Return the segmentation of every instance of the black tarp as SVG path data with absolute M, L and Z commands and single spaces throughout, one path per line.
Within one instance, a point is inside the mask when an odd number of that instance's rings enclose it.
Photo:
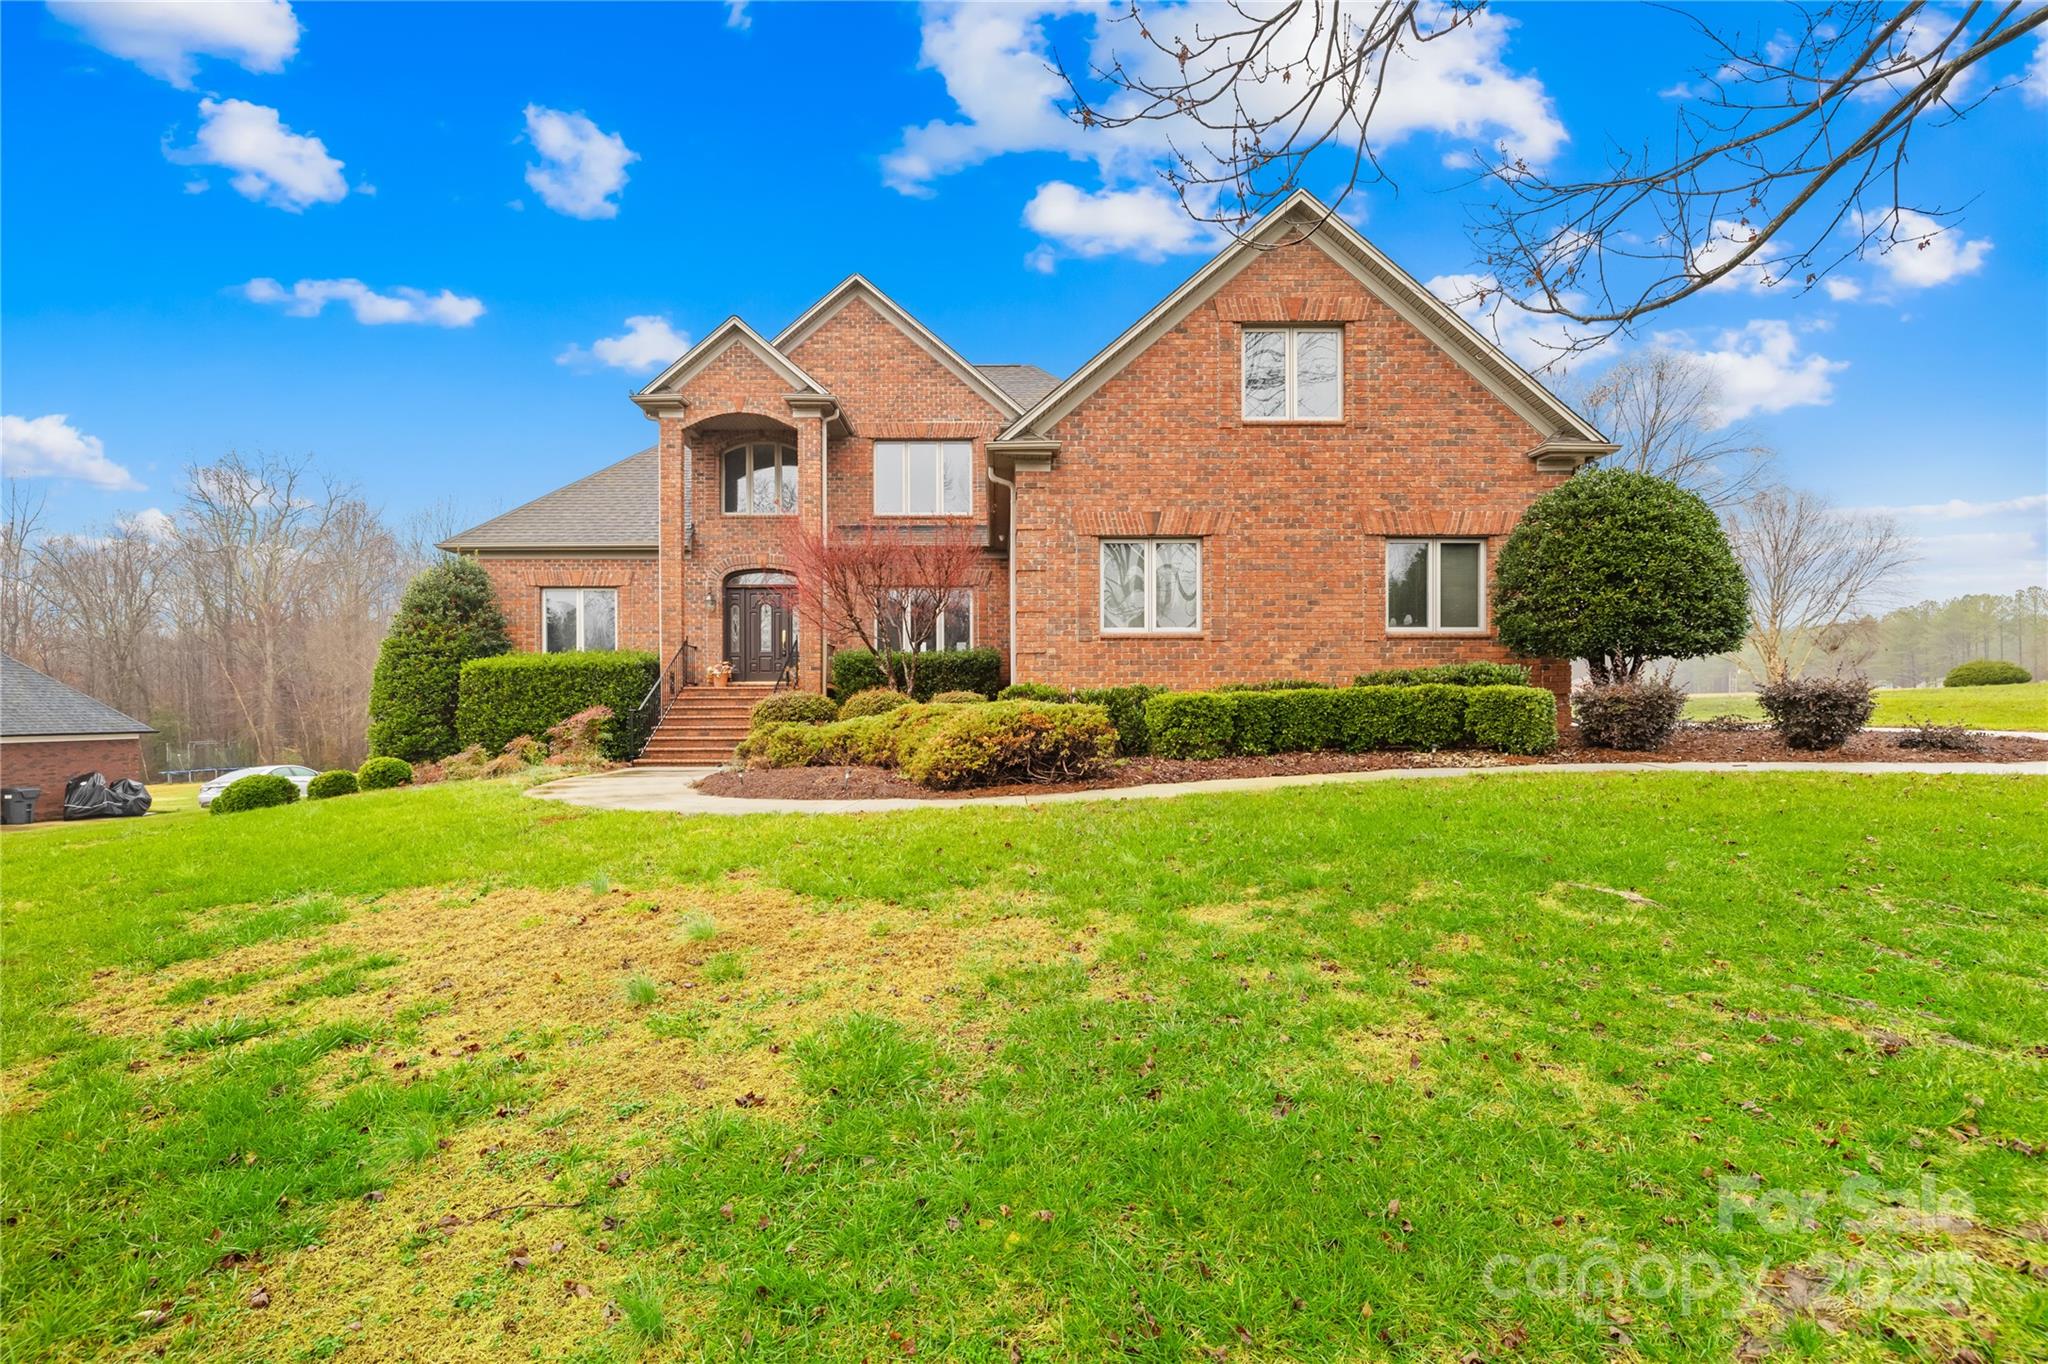
M 152 798 L 141 782 L 125 779 L 109 784 L 101 772 L 75 774 L 66 783 L 63 818 L 67 820 L 138 816 L 148 812 Z

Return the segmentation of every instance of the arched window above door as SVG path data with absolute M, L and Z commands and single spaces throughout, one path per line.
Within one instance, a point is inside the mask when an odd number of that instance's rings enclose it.
M 787 445 L 771 442 L 760 442 L 730 448 L 722 454 L 722 510 L 729 515 L 765 515 L 794 514 L 798 508 L 798 495 L 796 451 Z

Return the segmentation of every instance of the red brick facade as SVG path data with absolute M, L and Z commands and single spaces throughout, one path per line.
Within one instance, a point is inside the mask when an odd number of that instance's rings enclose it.
M 971 441 L 973 514 L 949 519 L 987 538 L 987 582 L 976 595 L 976 644 L 1002 649 L 1013 678 L 1073 685 L 1138 682 L 1193 686 L 1286 677 L 1341 682 L 1373 668 L 1508 657 L 1490 629 L 1412 633 L 1387 629 L 1386 554 L 1390 537 L 1480 539 L 1486 570 L 1525 508 L 1598 446 L 1598 436 L 1468 336 L 1360 240 L 1325 238 L 1222 256 L 1095 377 L 1027 414 L 863 281 L 849 280 L 773 343 L 735 322 L 719 329 L 634 399 L 657 424 L 658 552 L 646 559 L 486 556 L 522 649 L 539 646 L 539 588 L 561 584 L 618 587 L 622 645 L 670 655 L 687 639 L 703 666 L 724 656 L 723 595 L 730 574 L 786 568 L 793 523 L 853 535 L 877 523 L 872 479 L 877 440 Z M 1202 542 L 1200 627 L 1181 636 L 1112 634 L 1100 628 L 1100 546 L 1105 537 L 1190 536 Z M 1341 328 L 1341 416 L 1318 422 L 1250 422 L 1241 415 L 1241 355 L 1245 328 L 1307 321 Z M 794 451 L 799 485 L 794 513 L 728 514 L 722 509 L 721 455 L 733 445 L 772 442 Z M 822 686 L 823 642 L 816 621 L 801 622 L 804 684 Z M 1538 661 L 1536 679 L 1563 694 L 1569 675 L 1562 661 Z M 993 477 L 1014 477 L 1018 492 L 1014 527 L 1009 493 Z
M 35 821 L 61 820 L 66 781 L 73 775 L 98 771 L 110 782 L 124 779 L 143 780 L 145 775 L 140 740 L 135 734 L 109 737 L 45 740 L 16 739 L 0 741 L 0 786 L 42 788 L 34 808 Z

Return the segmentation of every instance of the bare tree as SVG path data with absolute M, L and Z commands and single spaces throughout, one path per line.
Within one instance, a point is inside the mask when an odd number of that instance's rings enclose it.
M 798 614 L 822 622 L 828 634 L 841 642 L 856 641 L 882 659 L 895 648 L 904 651 L 900 669 L 885 663 L 885 675 L 904 692 L 914 691 L 917 654 L 933 647 L 940 620 L 952 601 L 982 586 L 987 570 L 986 553 L 967 530 L 955 527 L 868 526 L 845 529 L 829 538 L 798 520 L 790 528 L 783 555 L 796 582 L 793 594 Z
M 1776 452 L 1747 424 L 1720 422 L 1720 387 L 1712 372 L 1695 357 L 1659 348 L 1618 360 L 1586 391 L 1579 404 L 1590 421 L 1623 448 L 1600 461 L 1603 466 L 1659 475 L 1701 496 L 1709 505 L 1719 508 L 1736 504 L 1758 489 Z
M 91 693 L 126 713 L 146 717 L 153 701 L 149 661 L 152 639 L 158 634 L 169 552 L 159 535 L 131 521 L 121 521 L 101 532 L 47 537 L 35 551 L 35 570 L 57 632 L 57 649 L 69 672 L 92 680 Z
M 8 478 L 4 487 L 4 508 L 0 508 L 0 651 L 25 661 L 44 661 L 47 645 L 45 632 L 46 608 L 34 570 L 34 552 L 38 542 L 46 498 L 17 479 Z
M 1839 654 L 1856 640 L 1856 628 L 1889 588 L 1897 573 L 1915 560 L 1909 541 L 1892 517 L 1840 511 L 1812 492 L 1770 488 L 1754 497 L 1731 521 L 1730 540 L 1750 585 L 1750 629 L 1747 641 L 1760 682 L 1768 684 L 1802 675 L 1817 653 Z
M 1553 343 L 1574 352 L 1730 278 L 1807 290 L 1843 260 L 1873 252 L 1924 249 L 1956 220 L 1956 210 L 1914 202 L 1906 174 L 1916 132 L 1959 122 L 1986 98 L 2021 81 L 2017 72 L 1991 77 L 1985 63 L 2048 23 L 2048 8 L 2016 0 L 1939 10 L 1922 0 L 1895 5 L 1867 0 L 1786 11 L 1750 30 L 1689 16 L 1705 57 L 1679 99 L 1673 136 L 1632 150 L 1615 141 L 1599 174 L 1575 179 L 1500 150 L 1484 161 L 1498 198 L 1474 223 L 1475 246 L 1486 271 L 1467 302 L 1486 308 L 1504 304 L 1578 325 Z M 1128 41 L 1086 64 L 1086 82 L 1055 57 L 1070 92 L 1069 118 L 1112 142 L 1149 122 L 1165 126 L 1171 156 L 1162 174 L 1191 217 L 1234 233 L 1300 186 L 1340 180 L 1339 203 L 1360 184 L 1386 178 L 1374 144 L 1374 122 L 1389 86 L 1425 57 L 1425 45 L 1478 20 L 1484 2 L 1354 4 L 1328 0 L 1186 8 L 1129 0 Z

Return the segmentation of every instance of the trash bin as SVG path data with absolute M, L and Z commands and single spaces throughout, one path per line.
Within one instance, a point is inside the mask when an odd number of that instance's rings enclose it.
M 42 792 L 40 787 L 10 787 L 0 789 L 0 821 L 10 825 L 33 823 L 34 807 Z

